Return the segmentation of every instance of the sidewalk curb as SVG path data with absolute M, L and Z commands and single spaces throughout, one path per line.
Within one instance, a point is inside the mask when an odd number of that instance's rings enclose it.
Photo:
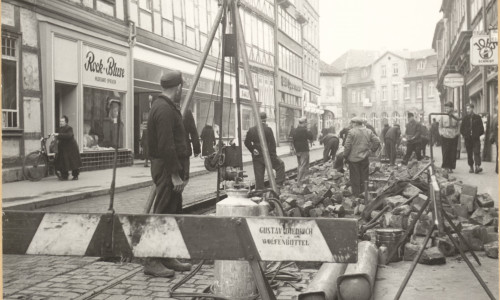
M 36 200 L 26 203 L 8 206 L 6 208 L 5 204 L 10 201 L 15 201 L 15 197 L 1 199 L 3 200 L 2 210 L 26 210 L 28 211 L 38 209 L 45 207 L 63 204 L 76 201 L 83 200 L 88 198 L 102 196 L 110 193 L 110 188 L 102 188 L 93 191 L 85 192 L 64 196 L 60 196 L 47 199 Z M 120 193 L 132 190 L 151 186 L 153 183 L 152 179 L 132 184 L 121 186 L 115 188 L 115 193 Z M 194 177 L 205 175 L 212 172 L 205 170 L 199 170 L 190 174 L 191 178 Z M 252 165 L 252 161 L 243 162 L 244 166 Z M 290 152 L 285 154 L 278 156 L 283 157 L 291 156 Z

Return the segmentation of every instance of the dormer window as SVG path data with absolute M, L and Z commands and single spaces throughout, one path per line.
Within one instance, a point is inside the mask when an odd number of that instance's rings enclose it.
M 425 60 L 419 60 L 417 64 L 417 70 L 421 70 L 425 69 Z

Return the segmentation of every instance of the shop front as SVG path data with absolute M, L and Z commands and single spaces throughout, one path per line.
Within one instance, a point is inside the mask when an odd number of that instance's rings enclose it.
M 180 58 L 172 57 L 166 53 L 161 53 L 152 49 L 148 49 L 139 45 L 134 48 L 134 114 L 135 118 L 134 127 L 134 149 L 137 157 L 142 158 L 142 152 L 140 140 L 146 127 L 150 107 L 149 102 L 161 93 L 160 78 L 165 72 L 173 70 L 172 66 L 183 73 L 184 84 L 183 87 L 183 97 L 185 97 L 193 82 L 193 75 L 197 66 Z M 201 133 L 206 126 L 211 126 L 217 138 L 222 128 L 223 140 L 228 141 L 234 139 L 236 125 L 235 116 L 236 106 L 232 99 L 232 91 L 230 83 L 224 83 L 224 102 L 222 107 L 219 96 L 220 82 L 212 79 L 218 78 L 220 74 L 215 74 L 215 71 L 205 69 L 197 84 L 190 109 L 192 110 L 199 134 Z M 220 124 L 221 110 L 223 122 L 221 127 Z M 231 80 L 231 76 L 226 76 L 227 81 Z
M 42 60 L 42 78 L 44 102 L 43 106 L 44 116 L 43 120 L 44 132 L 49 133 L 56 132 L 60 117 L 67 116 L 80 149 L 82 161 L 82 171 L 109 168 L 113 166 L 113 159 L 115 147 L 119 148 L 118 161 L 119 166 L 129 165 L 133 163 L 132 154 L 133 122 L 131 110 L 130 86 L 130 52 L 127 43 L 89 32 L 77 32 L 48 23 L 40 22 Z M 117 118 L 120 111 L 120 120 Z
M 302 81 L 285 73 L 280 72 L 279 77 L 278 91 L 279 91 L 279 141 L 282 142 L 289 141 L 289 136 L 292 128 L 296 128 L 298 124 L 298 120 L 302 115 Z

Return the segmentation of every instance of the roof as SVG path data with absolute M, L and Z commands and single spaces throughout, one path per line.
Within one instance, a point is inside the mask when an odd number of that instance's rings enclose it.
M 342 70 L 340 70 L 332 66 L 321 60 L 320 61 L 320 74 L 325 75 L 342 75 Z
M 427 53 L 430 53 L 429 50 L 416 51 L 415 53 L 420 55 L 414 59 L 408 60 L 407 63 L 408 72 L 404 78 L 407 79 L 416 78 L 420 78 L 426 76 L 437 76 L 437 56 L 434 51 L 432 55 L 427 55 Z M 419 62 L 423 59 L 427 60 L 425 62 L 424 69 L 417 69 Z
M 370 66 L 378 57 L 378 51 L 368 50 L 349 50 L 341 56 L 334 61 L 334 62 L 330 65 L 339 70 L 344 70 L 352 68 Z
M 440 38 L 440 34 L 444 29 L 444 21 L 442 18 L 441 20 L 437 22 L 434 33 L 432 44 L 432 48 L 435 50 L 437 50 L 437 47 L 436 43 L 438 38 Z

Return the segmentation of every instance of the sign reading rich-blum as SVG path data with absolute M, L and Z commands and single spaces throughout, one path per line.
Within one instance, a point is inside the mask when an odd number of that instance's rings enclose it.
M 99 87 L 107 89 L 120 90 L 127 90 L 127 78 L 128 74 L 127 63 L 127 59 L 126 55 L 119 54 L 115 52 L 107 51 L 86 45 L 83 45 L 82 50 L 82 54 L 83 84 L 90 86 Z

